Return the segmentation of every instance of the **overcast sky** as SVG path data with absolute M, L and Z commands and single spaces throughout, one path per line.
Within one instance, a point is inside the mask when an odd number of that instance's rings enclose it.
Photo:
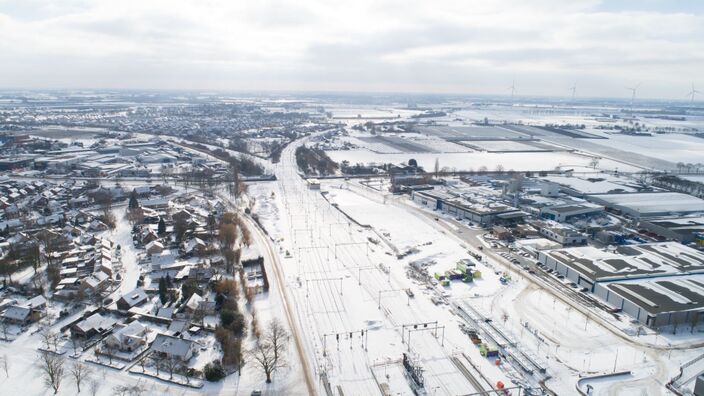
M 0 0 L 0 88 L 89 88 L 350 91 L 506 94 L 514 78 L 517 95 L 569 95 L 568 88 L 576 82 L 578 96 L 629 97 L 626 87 L 642 83 L 637 94 L 641 97 L 683 99 L 693 83 L 704 92 L 704 1 L 650 0 L 359 0 L 289 1 L 267 0 Z

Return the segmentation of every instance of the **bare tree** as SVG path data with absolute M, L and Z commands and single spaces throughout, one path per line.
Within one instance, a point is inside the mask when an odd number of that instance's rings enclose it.
M 599 165 L 600 160 L 598 157 L 594 157 L 590 160 L 589 165 L 590 166 L 594 169 Z
M 59 355 L 46 351 L 41 351 L 39 354 L 39 368 L 40 368 L 46 385 L 54 390 L 54 394 L 57 393 L 64 376 L 64 368 L 65 358 Z
M 57 351 L 58 343 L 58 336 L 57 334 L 53 332 L 47 327 L 41 332 L 41 336 L 44 343 L 45 343 L 47 351 L 48 350 L 52 350 Z
M 8 331 L 9 327 L 8 323 L 3 319 L 4 320 L 0 320 L 0 329 L 1 329 L 3 334 L 4 340 L 9 341 L 8 335 Z
M 160 366 L 163 360 L 163 359 L 159 353 L 154 353 L 150 356 L 155 365 L 157 373 L 157 377 L 159 376 L 160 372 Z
M 247 352 L 248 357 L 259 366 L 266 376 L 266 382 L 271 384 L 271 377 L 274 372 L 281 367 L 280 365 L 282 361 L 276 362 L 274 348 L 267 340 L 262 342 L 258 342 L 255 347 Z
M 78 355 L 78 350 L 81 345 L 81 344 L 77 337 L 71 337 L 71 341 L 74 353 L 74 355 Z
M 92 373 L 92 369 L 88 366 L 78 361 L 73 364 L 71 368 L 70 373 L 77 387 L 77 391 L 79 394 L 81 390 L 80 387 L 81 383 Z
M 133 385 L 118 385 L 113 388 L 114 394 L 120 396 L 140 396 L 144 394 L 146 390 L 144 386 L 140 383 Z
M 269 322 L 265 338 L 266 341 L 272 346 L 274 355 L 274 360 L 279 367 L 283 366 L 285 364 L 283 355 L 287 349 L 290 336 L 289 332 L 276 317 Z
M 0 365 L 2 365 L 2 367 L 6 375 L 6 378 L 9 378 L 9 365 L 10 363 L 7 354 L 6 354 L 1 357 L 0 358 Z
M 169 379 L 173 379 L 173 375 L 174 371 L 178 368 L 180 364 L 178 360 L 173 357 L 169 357 L 164 360 L 164 361 L 170 375 Z
M 114 346 L 109 343 L 105 342 L 103 343 L 102 352 L 107 356 L 109 360 L 109 364 L 112 365 L 114 354 Z
M 98 381 L 94 379 L 92 379 L 89 383 L 91 396 L 96 396 L 99 389 L 100 389 L 101 383 Z
M 141 359 L 140 359 L 139 363 L 142 369 L 143 374 L 145 371 L 145 367 L 148 357 L 149 359 L 149 354 L 148 354 Z

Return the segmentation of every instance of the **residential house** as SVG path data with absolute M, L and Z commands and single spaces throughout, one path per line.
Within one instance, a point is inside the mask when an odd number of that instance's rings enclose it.
M 43 296 L 39 295 L 22 304 L 14 304 L 9 306 L 2 315 L 3 319 L 11 323 L 22 325 L 26 325 L 37 321 L 46 314 L 47 302 Z
M 148 328 L 138 321 L 135 321 L 127 325 L 121 324 L 116 325 L 115 330 L 105 338 L 104 343 L 110 347 L 125 352 L 132 352 L 137 350 L 141 347 L 146 344 L 146 336 L 149 330 Z
M 171 336 L 164 334 L 158 334 L 153 342 L 151 346 L 152 353 L 153 353 L 167 359 L 174 359 L 186 362 L 192 357 L 197 350 L 197 345 L 194 341 L 186 339 Z
M 123 311 L 127 311 L 132 308 L 140 305 L 148 301 L 148 296 L 142 288 L 138 288 L 124 295 L 116 302 L 118 309 Z
M 164 247 L 163 244 L 158 241 L 153 241 L 149 243 L 145 246 L 145 248 L 146 252 L 151 255 L 160 253 L 164 251 Z
M 102 292 L 108 285 L 108 280 L 109 278 L 107 274 L 101 271 L 94 273 L 87 277 L 81 280 L 81 286 L 86 293 L 91 294 L 96 294 Z
M 106 317 L 96 313 L 71 326 L 70 330 L 73 337 L 87 339 L 89 339 L 97 335 L 99 336 L 103 336 L 111 332 L 118 321 L 110 317 Z
M 182 256 L 197 256 L 202 255 L 205 251 L 207 246 L 205 242 L 201 239 L 196 237 L 182 243 L 180 249 Z

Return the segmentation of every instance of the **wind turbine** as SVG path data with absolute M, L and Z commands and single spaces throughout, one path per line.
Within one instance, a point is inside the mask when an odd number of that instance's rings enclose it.
M 510 87 L 507 88 L 510 89 L 511 93 L 511 102 L 513 102 L 515 90 L 515 80 L 512 80 L 512 83 Z
M 642 84 L 640 83 L 639 83 L 633 87 L 628 87 L 625 89 L 632 91 L 631 101 L 630 105 L 631 109 L 631 113 L 632 112 L 634 103 L 636 96 L 636 92 L 639 87 Z
M 577 87 L 576 82 L 575 82 L 572 87 L 569 88 L 572 94 L 571 97 L 572 102 L 574 102 L 576 94 L 576 91 Z
M 693 103 L 695 98 L 696 93 L 697 94 L 701 94 L 702 93 L 694 88 L 694 84 L 692 82 L 692 88 L 690 92 L 687 95 L 685 95 L 690 97 L 690 103 Z

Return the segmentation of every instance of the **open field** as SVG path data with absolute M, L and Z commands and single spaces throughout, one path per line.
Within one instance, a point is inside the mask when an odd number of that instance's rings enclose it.
M 406 163 L 412 158 L 417 160 L 418 164 L 428 170 L 432 170 L 436 159 L 439 159 L 440 167 L 446 167 L 460 171 L 478 170 L 481 166 L 493 171 L 499 164 L 506 170 L 515 170 L 519 171 L 530 170 L 534 171 L 541 170 L 552 170 L 558 167 L 570 168 L 581 167 L 589 167 L 590 157 L 562 152 L 534 153 L 492 153 L 486 152 L 464 153 L 444 153 L 440 154 L 430 153 L 398 154 L 394 153 L 381 155 L 362 149 L 353 150 L 341 150 L 327 151 L 328 155 L 338 163 L 346 160 L 352 163 Z M 604 170 L 637 171 L 636 167 L 605 159 L 600 161 L 599 168 Z

